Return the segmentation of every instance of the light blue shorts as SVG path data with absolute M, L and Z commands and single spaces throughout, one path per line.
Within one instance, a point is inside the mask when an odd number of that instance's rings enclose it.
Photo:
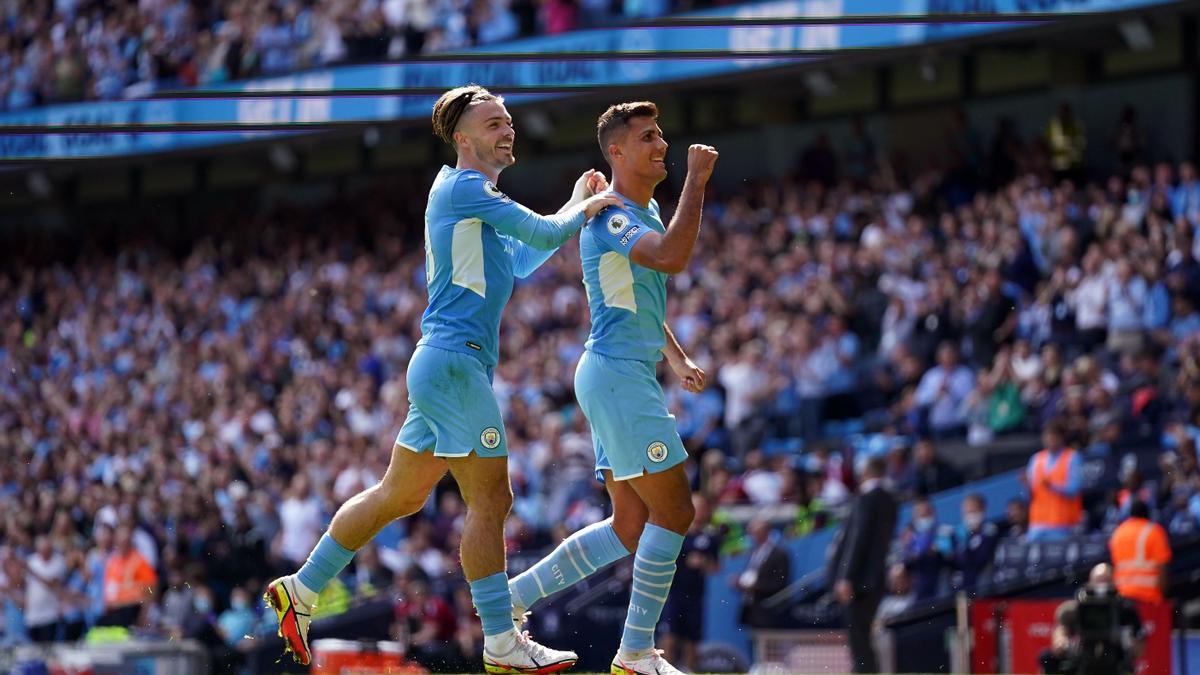
M 492 388 L 494 368 L 487 366 L 473 356 L 426 345 L 417 346 L 406 372 L 410 406 L 407 417 L 396 439 L 396 443 L 416 452 L 431 450 L 437 457 L 464 457 L 474 452 L 481 457 L 507 457 L 507 442 L 501 413 Z
M 675 417 L 668 411 L 664 394 L 655 376 L 655 364 L 651 362 L 607 357 L 588 350 L 584 352 L 576 369 L 575 380 L 576 397 L 591 426 L 598 478 L 603 480 L 602 470 L 611 470 L 615 480 L 627 480 L 648 473 L 662 472 L 686 460 L 687 454 L 677 430 Z

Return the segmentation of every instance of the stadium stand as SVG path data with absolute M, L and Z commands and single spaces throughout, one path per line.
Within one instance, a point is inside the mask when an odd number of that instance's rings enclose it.
M 0 10 L 0 110 L 19 110 L 34 106 L 83 100 L 108 100 L 141 96 L 160 88 L 214 84 L 261 75 L 276 75 L 311 67 L 389 59 L 507 41 L 528 35 L 561 33 L 577 29 L 653 17 L 709 4 L 661 0 L 587 1 L 475 0 L 468 1 L 388 0 L 358 3 L 341 0 L 266 2 L 160 0 L 109 3 L 69 0 L 50 3 L 7 2 Z

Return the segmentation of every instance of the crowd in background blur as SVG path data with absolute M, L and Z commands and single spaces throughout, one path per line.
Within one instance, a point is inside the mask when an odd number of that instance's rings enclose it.
M 277 75 L 304 68 L 343 63 L 378 61 L 507 41 L 526 36 L 562 33 L 580 28 L 618 24 L 721 3 L 704 0 L 303 0 L 251 2 L 244 0 L 150 0 L 107 2 L 88 0 L 0 1 L 0 110 L 17 110 L 39 105 L 84 100 L 107 100 L 147 95 L 156 88 L 203 85 L 256 76 Z
M 973 156 L 970 143 L 939 171 L 882 161 L 865 127 L 838 153 L 821 137 L 802 154 L 792 175 L 709 198 L 695 258 L 673 281 L 668 322 L 713 385 L 700 395 L 685 394 L 670 374 L 663 376 L 670 404 L 692 457 L 688 470 L 700 499 L 715 507 L 722 554 L 765 543 L 720 515 L 721 507 L 795 505 L 788 533 L 803 534 L 828 525 L 856 490 L 855 468 L 865 456 L 886 455 L 889 485 L 909 499 L 960 485 L 964 477 L 936 451 L 942 442 L 979 443 L 1061 419 L 1071 446 L 1118 463 L 1118 446 L 1167 444 L 1168 479 L 1144 489 L 1157 510 L 1182 523 L 1200 518 L 1195 442 L 1200 435 L 1200 186 L 1193 163 L 1131 164 L 1128 170 L 1074 184 L 1053 165 L 1044 142 L 1022 142 L 1008 126 Z M 4 645 L 36 639 L 70 639 L 105 625 L 201 639 L 235 654 L 272 623 L 257 600 L 263 582 L 302 563 L 340 502 L 381 478 L 408 403 L 404 376 L 425 304 L 420 195 L 427 177 L 410 176 L 316 206 L 221 210 L 164 240 L 145 228 L 95 226 L 55 260 L 30 262 L 37 240 L 12 243 L 0 284 L 0 415 L 0 595 Z M 572 395 L 572 377 L 589 326 L 577 247 L 571 243 L 516 289 L 504 319 L 495 390 L 506 418 L 515 506 L 505 532 L 510 552 L 539 550 L 607 514 L 606 494 L 594 478 L 590 433 Z M 475 653 L 480 631 L 456 569 L 463 500 L 447 482 L 418 516 L 388 526 L 320 600 L 321 612 L 337 613 L 356 597 L 385 591 L 397 599 L 395 627 L 432 660 Z M 928 531 L 915 524 L 900 544 L 920 558 Z M 1020 527 L 1021 503 L 1010 506 L 1011 527 Z

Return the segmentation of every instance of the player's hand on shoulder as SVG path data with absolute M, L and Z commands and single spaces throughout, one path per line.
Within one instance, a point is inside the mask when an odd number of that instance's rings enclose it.
M 688 174 L 705 181 L 710 177 L 719 154 L 713 146 L 700 144 L 692 144 L 688 150 Z
M 621 206 L 623 202 L 620 197 L 613 193 L 603 193 L 588 198 L 583 204 L 586 217 L 590 219 L 606 208 L 617 206 Z
M 587 197 L 605 192 L 609 189 L 609 184 L 605 175 L 601 172 L 596 170 L 592 170 L 588 178 L 587 183 L 588 192 Z
M 575 182 L 572 194 L 574 201 L 580 202 L 607 189 L 607 182 L 602 173 L 594 169 L 589 169 L 583 172 Z

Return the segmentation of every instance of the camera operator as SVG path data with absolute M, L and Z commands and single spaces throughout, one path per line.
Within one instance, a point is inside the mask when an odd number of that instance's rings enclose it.
M 1101 564 L 1092 569 L 1087 586 L 1075 598 L 1062 603 L 1056 611 L 1056 624 L 1053 634 L 1051 648 L 1041 654 L 1042 673 L 1068 675 L 1131 675 L 1134 671 L 1133 664 L 1141 653 L 1143 636 L 1142 623 L 1133 602 L 1117 594 L 1113 581 L 1111 565 Z

